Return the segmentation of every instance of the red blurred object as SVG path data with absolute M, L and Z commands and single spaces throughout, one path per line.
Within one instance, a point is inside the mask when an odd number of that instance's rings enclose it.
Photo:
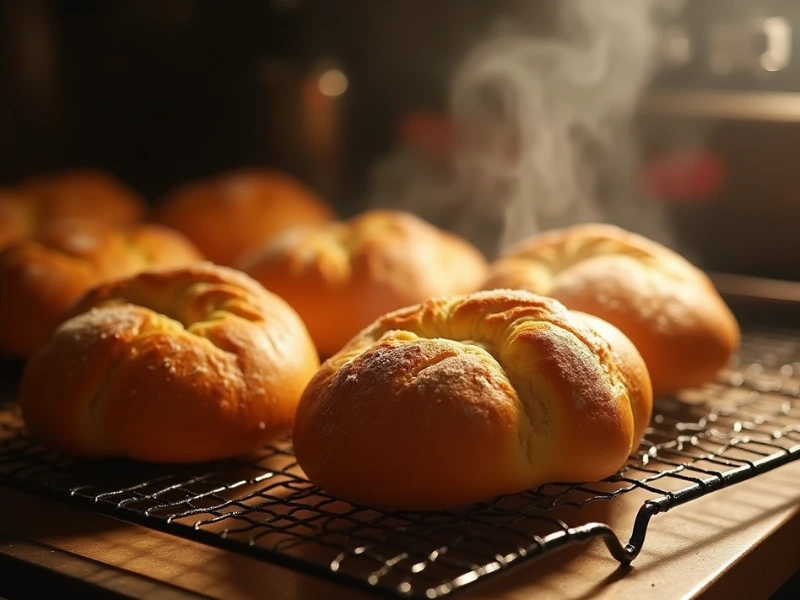
M 710 152 L 685 151 L 659 156 L 646 162 L 642 169 L 642 182 L 646 189 L 667 201 L 675 203 L 694 203 L 711 201 L 718 197 L 723 190 L 726 177 L 725 166 L 722 160 L 716 155 Z
M 457 129 L 448 116 L 436 112 L 416 111 L 405 114 L 399 121 L 396 135 L 400 142 L 413 148 L 429 160 L 440 166 L 445 166 L 449 164 L 459 144 L 459 137 Z

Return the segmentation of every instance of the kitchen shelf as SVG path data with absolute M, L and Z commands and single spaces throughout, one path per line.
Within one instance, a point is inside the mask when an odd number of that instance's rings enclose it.
M 639 110 L 642 115 L 651 116 L 663 116 L 723 120 L 741 120 L 761 122 L 800 122 L 800 93 L 786 92 L 760 92 L 697 90 L 688 89 L 671 91 L 657 90 L 649 93 L 643 98 Z

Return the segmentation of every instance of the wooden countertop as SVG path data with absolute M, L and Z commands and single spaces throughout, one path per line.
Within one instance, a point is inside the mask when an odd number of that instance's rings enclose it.
M 564 600 L 647 597 L 651 599 L 701 598 L 705 600 L 740 598 L 766 598 L 800 567 L 800 462 L 796 462 L 653 517 L 643 551 L 630 568 L 620 568 L 599 541 L 571 548 L 532 563 L 512 573 L 454 596 L 467 599 L 520 600 L 537 597 Z M 358 600 L 373 597 L 324 580 L 76 508 L 0 487 L 0 556 L 16 558 L 22 564 L 39 565 L 127 596 L 151 600 L 194 598 L 303 600 L 321 598 Z M 633 493 L 625 497 L 613 514 L 607 516 L 621 535 L 627 535 L 638 500 Z

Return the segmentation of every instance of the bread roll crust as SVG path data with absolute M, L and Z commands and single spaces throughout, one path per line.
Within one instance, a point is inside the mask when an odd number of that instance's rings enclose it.
M 154 462 L 190 462 L 221 458 L 246 452 L 290 430 L 297 403 L 305 386 L 320 364 L 310 339 L 299 317 L 286 303 L 240 273 L 205 263 L 182 268 L 151 271 L 97 286 L 82 298 L 45 346 L 30 359 L 21 382 L 21 408 L 30 432 L 50 447 L 82 457 L 123 457 Z
M 29 199 L 13 191 L 0 189 L 0 250 L 13 243 L 24 239 L 29 236 L 33 228 L 33 214 L 29 207 L 30 203 Z
M 651 379 L 645 362 L 638 350 L 629 338 L 613 325 L 595 316 L 572 310 L 571 313 L 585 320 L 592 329 L 608 342 L 616 363 L 624 379 L 631 405 L 635 427 L 633 436 L 634 440 L 642 440 L 651 421 L 653 409 L 653 391 Z
M 739 347 L 740 333 L 737 321 L 706 275 L 677 253 L 653 241 L 611 225 L 588 224 L 547 232 L 524 241 L 507 252 L 491 266 L 491 272 L 482 289 L 506 288 L 523 289 L 555 298 L 572 309 L 594 315 L 616 326 L 632 341 L 645 360 L 656 395 L 668 394 L 706 382 L 724 367 Z
M 329 221 L 335 217 L 333 209 L 311 189 L 287 174 L 267 169 L 246 168 L 234 170 L 181 185 L 167 195 L 154 215 L 155 220 L 183 233 L 196 244 L 210 261 L 223 265 L 233 265 L 239 256 L 266 241 L 274 235 L 291 227 Z
M 322 357 L 333 355 L 353 336 L 381 315 L 435 296 L 469 293 L 477 289 L 488 273 L 488 262 L 471 244 L 408 213 L 386 210 L 371 210 L 344 222 L 334 222 L 290 231 L 243 258 L 238 266 L 265 286 L 285 299 L 295 308 L 307 324 Z
M 0 251 L 0 354 L 22 358 L 26 358 L 47 339 L 73 303 L 92 286 L 104 280 L 128 275 L 149 268 L 181 266 L 202 260 L 202 254 L 180 234 L 164 227 L 153 225 L 139 225 L 130 230 L 122 230 L 91 221 L 63 220 L 45 226 L 36 238 L 15 243 Z
M 634 417 L 650 415 L 639 409 L 635 416 L 631 403 L 643 406 L 653 401 L 645 382 L 630 386 L 610 345 L 586 322 L 555 301 L 520 291 L 499 290 L 430 300 L 383 316 L 324 363 L 307 388 L 300 403 L 294 428 L 295 455 L 309 478 L 331 494 L 354 502 L 391 508 L 420 510 L 449 508 L 531 488 L 549 481 L 580 481 L 600 479 L 616 472 L 639 441 L 634 435 L 644 427 Z
M 115 177 L 98 169 L 90 168 L 78 168 L 48 172 L 28 178 L 17 187 L 18 192 L 32 200 L 31 210 L 35 216 L 34 220 L 39 226 L 65 219 L 78 219 L 91 220 L 115 227 L 126 227 L 141 221 L 145 214 L 145 205 L 143 199 L 134 191 Z

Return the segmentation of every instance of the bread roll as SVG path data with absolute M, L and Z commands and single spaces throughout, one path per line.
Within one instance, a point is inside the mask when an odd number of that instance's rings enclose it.
M 0 252 L 0 354 L 18 358 L 26 358 L 43 343 L 64 316 L 66 310 L 88 289 L 99 282 L 131 274 L 145 269 L 185 265 L 202 260 L 202 254 L 180 233 L 158 225 L 139 225 L 128 231 L 89 221 L 63 220 L 45 226 L 36 238 L 12 244 Z
M 650 375 L 643 358 L 631 340 L 613 325 L 595 316 L 572 310 L 572 314 L 581 318 L 598 334 L 609 344 L 616 363 L 626 383 L 635 425 L 633 437 L 637 444 L 643 439 L 645 432 L 651 421 L 653 408 L 653 390 Z
M 267 169 L 240 169 L 182 185 L 168 195 L 154 217 L 158 221 L 182 232 L 197 245 L 209 260 L 221 265 L 232 265 L 241 254 L 263 243 L 277 233 L 294 226 L 324 222 L 335 218 L 332 208 L 312 190 L 299 181 L 286 174 Z
M 31 204 L 30 199 L 12 190 L 0 190 L 0 249 L 18 241 L 26 239 L 33 229 L 34 214 L 30 208 Z
M 375 210 L 363 213 L 345 222 L 332 222 L 287 232 L 243 259 L 238 266 L 272 291 L 286 299 L 299 313 L 307 325 L 321 355 L 327 357 L 338 351 L 348 340 L 382 314 L 422 301 L 432 296 L 475 292 L 488 273 L 488 264 L 478 250 L 462 239 L 439 229 L 410 214 L 395 211 Z
M 525 241 L 509 251 L 492 265 L 491 273 L 482 288 L 519 288 L 555 298 L 570 308 L 594 315 L 616 326 L 635 344 L 647 364 L 655 394 L 667 394 L 708 381 L 728 362 L 739 346 L 740 332 L 736 319 L 705 274 L 675 252 L 653 241 L 611 225 L 589 224 L 548 232 Z
M 293 434 L 296 458 L 309 479 L 331 494 L 357 503 L 397 509 L 423 510 L 451 508 L 531 488 L 547 482 L 596 480 L 614 474 L 625 462 L 645 425 L 636 420 L 648 418 L 652 396 L 647 379 L 642 360 L 631 346 L 616 350 L 610 346 L 625 337 L 617 331 L 608 342 L 590 321 L 570 312 L 557 301 L 522 291 L 499 290 L 431 300 L 382 316 L 324 363 L 309 384 L 299 405 Z
M 115 177 L 98 169 L 85 168 L 49 172 L 29 178 L 18 185 L 18 191 L 34 201 L 34 210 L 37 222 L 41 225 L 64 219 L 81 219 L 97 221 L 111 226 L 124 227 L 141 221 L 145 213 L 145 204 L 141 197 L 130 188 Z
M 20 387 L 22 413 L 30 433 L 48 446 L 70 454 L 88 457 L 123 457 L 152 462 L 190 462 L 217 459 L 245 453 L 290 430 L 300 394 L 320 364 L 303 322 L 285 302 L 239 272 L 205 263 L 182 268 L 151 271 L 97 286 L 83 297 L 46 344 L 28 361 Z

